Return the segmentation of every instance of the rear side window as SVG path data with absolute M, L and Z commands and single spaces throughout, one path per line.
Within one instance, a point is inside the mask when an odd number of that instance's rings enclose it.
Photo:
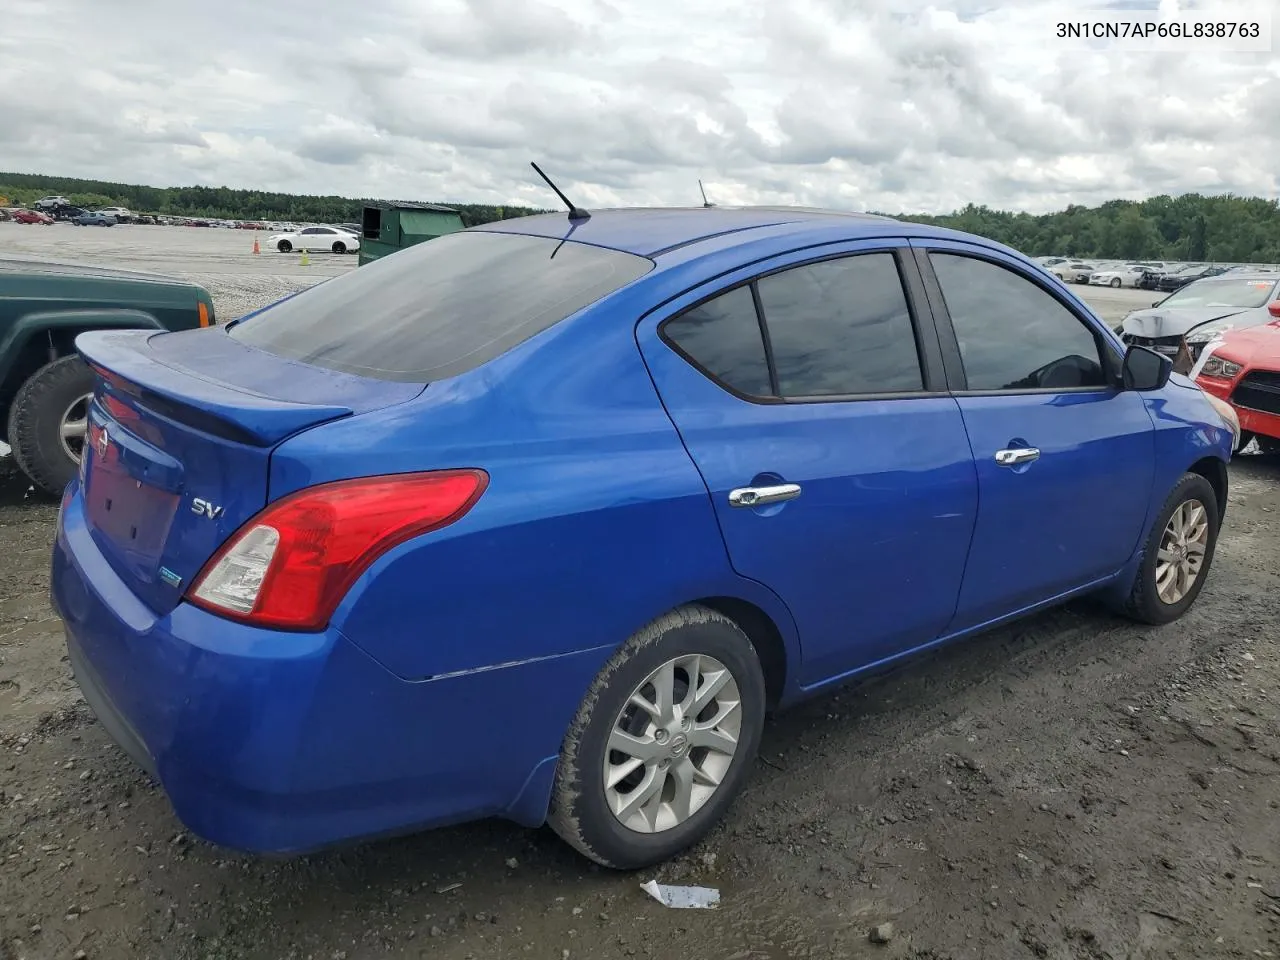
M 751 396 L 769 396 L 772 392 L 763 339 L 750 287 L 739 287 L 701 304 L 667 322 L 663 328 L 663 335 L 691 360 L 713 378 L 736 391 Z
M 782 397 L 803 397 L 922 391 L 923 379 L 910 313 L 893 253 L 872 253 L 822 261 L 767 276 L 757 282 Z
M 230 337 L 280 356 L 343 372 L 385 380 L 425 383 L 461 374 L 497 356 L 652 270 L 652 261 L 630 254 L 569 241 L 511 234 L 467 231 L 443 236 L 388 255 L 271 306 L 227 330 Z

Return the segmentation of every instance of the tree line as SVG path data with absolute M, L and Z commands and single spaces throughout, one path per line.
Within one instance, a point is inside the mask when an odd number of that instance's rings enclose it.
M 0 172 L 0 205 L 29 206 L 42 197 L 52 195 L 63 196 L 73 205 L 92 209 L 107 206 L 122 206 L 134 212 L 193 218 L 328 223 L 359 222 L 365 198 L 301 195 L 223 187 L 157 187 L 51 176 Z M 437 201 L 458 211 L 464 223 L 468 226 L 543 212 L 532 208 Z
M 1095 207 L 1074 205 L 1050 214 L 1015 213 L 972 204 L 946 215 L 888 214 L 898 219 L 953 228 L 1002 242 L 1031 256 L 1051 255 L 1096 258 L 1280 263 L 1280 207 L 1275 200 L 1228 195 L 1208 196 L 1193 193 L 1174 197 L 1163 195 L 1140 201 L 1112 200 Z M 0 173 L 0 194 L 8 205 L 25 206 L 50 193 L 65 196 L 78 207 L 124 206 L 136 212 L 188 217 L 329 223 L 358 222 L 364 199 L 197 186 L 166 188 L 32 174 Z M 439 201 L 457 210 L 467 226 L 544 211 L 524 207 L 459 203 Z

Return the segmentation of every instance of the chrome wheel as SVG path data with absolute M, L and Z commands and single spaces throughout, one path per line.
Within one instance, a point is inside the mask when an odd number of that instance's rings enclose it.
M 693 654 L 676 657 L 654 670 L 631 694 L 611 727 L 602 773 L 607 806 L 622 825 L 637 832 L 654 833 L 669 830 L 688 820 L 712 797 L 727 774 L 738 747 L 742 723 L 741 698 L 737 682 L 727 667 L 713 657 Z
M 67 407 L 60 420 L 60 439 L 65 452 L 74 461 L 79 462 L 82 455 L 84 442 L 87 432 L 87 413 L 92 394 L 87 394 L 78 398 Z
M 1163 602 L 1170 605 L 1179 603 L 1195 585 L 1203 569 L 1210 531 L 1206 508 L 1197 498 L 1182 502 L 1175 510 L 1163 533 L 1157 557 L 1155 576 L 1157 593 Z

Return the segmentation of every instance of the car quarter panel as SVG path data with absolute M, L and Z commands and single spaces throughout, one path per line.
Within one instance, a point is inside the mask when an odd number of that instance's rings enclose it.
M 407 542 L 379 559 L 358 582 L 335 612 L 334 622 L 351 640 L 398 676 L 418 681 L 594 649 L 602 658 L 647 622 L 679 604 L 720 595 L 745 600 L 765 610 L 797 657 L 796 634 L 785 607 L 765 589 L 732 573 L 705 488 L 659 401 L 634 343 L 633 321 L 652 301 L 641 280 L 471 372 L 432 384 L 411 403 L 318 427 L 285 442 L 272 457 L 271 500 L 309 484 L 367 474 L 468 467 L 480 467 L 490 474 L 488 489 L 468 514 L 451 526 Z M 537 703 L 566 724 L 586 689 L 570 678 L 561 688 L 536 694 Z
M 331 627 L 319 634 L 283 634 L 226 621 L 186 604 L 160 617 L 139 602 L 97 549 L 85 525 L 77 491 L 60 518 L 52 559 L 53 604 L 65 622 L 71 666 L 93 709 L 135 760 L 158 776 L 181 821 L 204 839 L 237 849 L 276 853 L 302 852 L 340 840 L 502 814 L 534 826 L 545 813 L 548 784 L 530 779 L 557 752 L 572 709 L 553 694 L 558 689 L 585 689 L 607 654 L 595 651 L 418 683 L 398 679 Z M 461 736 L 450 735 L 464 714 L 482 718 Z

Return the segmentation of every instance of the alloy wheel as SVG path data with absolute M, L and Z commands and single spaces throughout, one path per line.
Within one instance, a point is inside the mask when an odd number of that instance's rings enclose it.
M 667 831 L 687 821 L 712 797 L 728 772 L 737 751 L 742 723 L 741 697 L 738 685 L 728 667 L 708 655 L 689 654 L 676 657 L 659 666 L 635 688 L 612 725 L 602 771 L 606 802 L 620 824 L 641 834 Z
M 1162 536 L 1156 562 L 1155 576 L 1157 593 L 1163 602 L 1170 605 L 1180 602 L 1194 586 L 1202 572 L 1209 538 L 1209 523 L 1206 508 L 1199 499 L 1190 499 L 1179 505 L 1172 514 Z
M 60 421 L 60 441 L 69 458 L 78 463 L 82 456 L 84 443 L 87 432 L 87 413 L 92 394 L 85 394 L 72 402 L 65 410 Z

